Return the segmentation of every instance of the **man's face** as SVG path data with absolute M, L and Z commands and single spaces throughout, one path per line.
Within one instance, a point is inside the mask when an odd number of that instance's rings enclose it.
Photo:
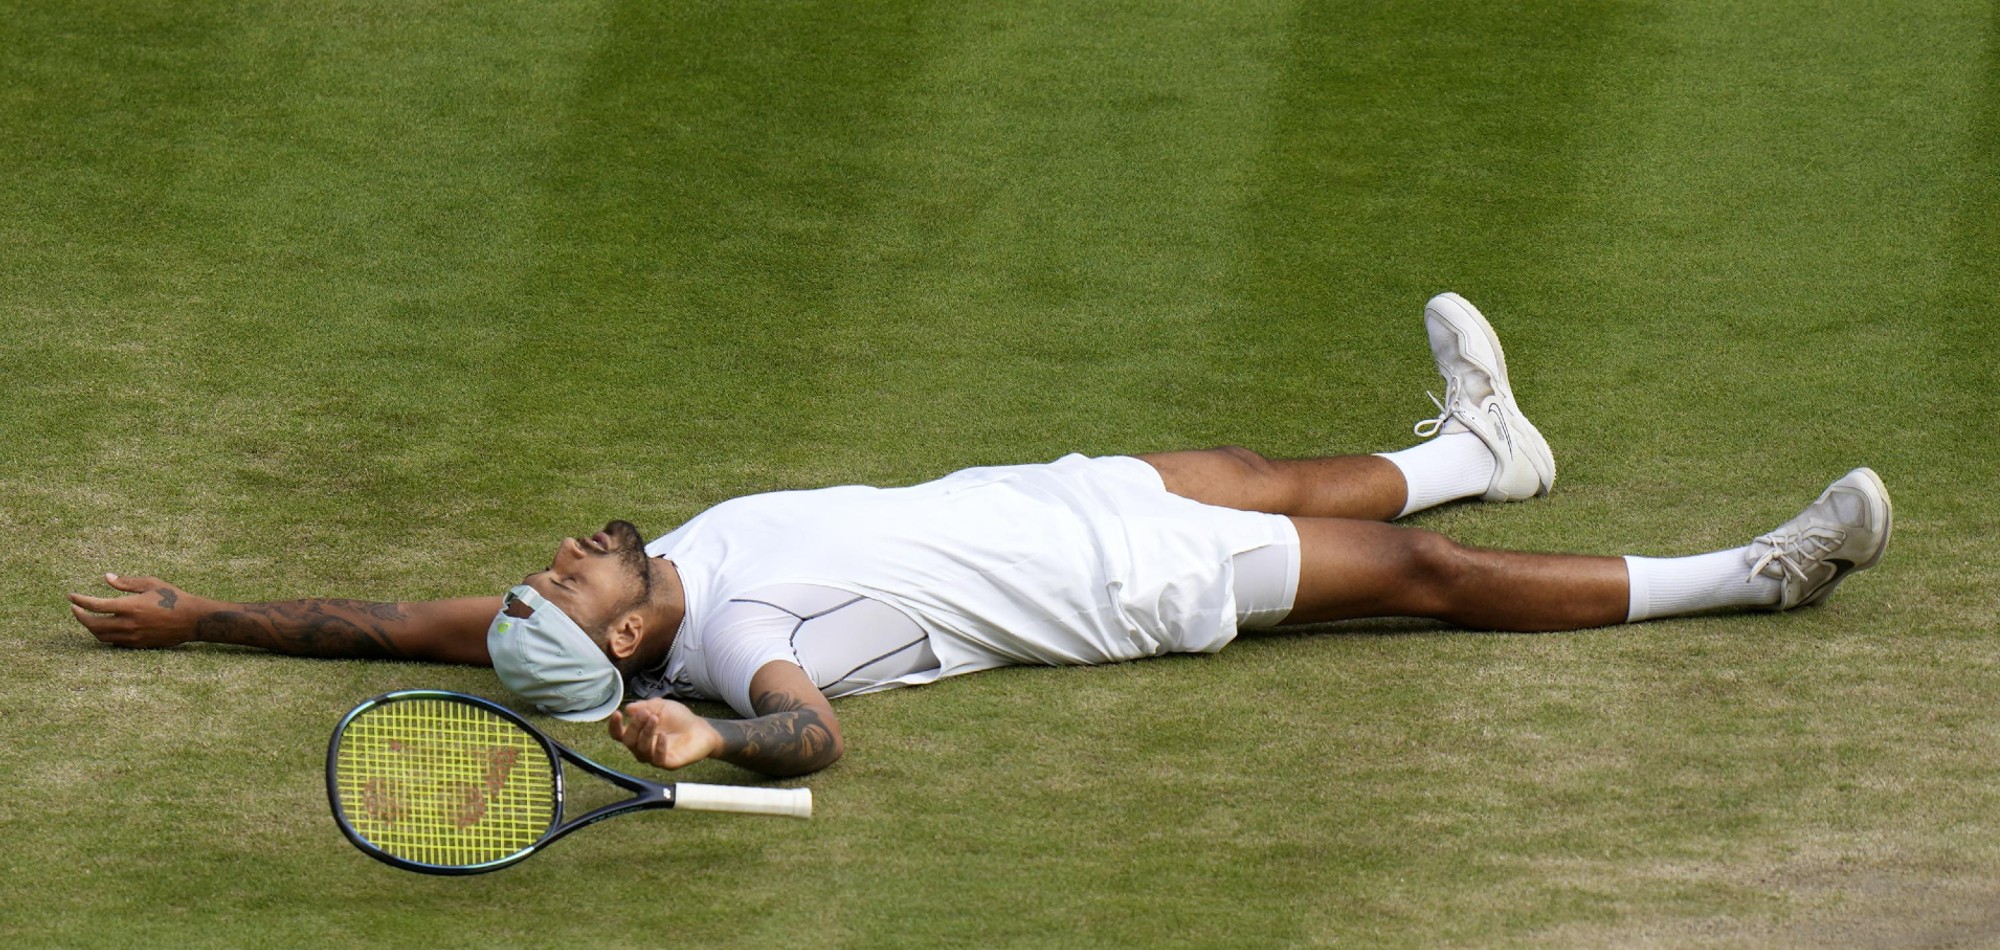
M 565 612 L 601 644 L 612 621 L 620 615 L 645 603 L 651 597 L 650 573 L 642 537 L 632 523 L 616 519 L 588 539 L 566 538 L 560 542 L 548 569 L 528 575 L 523 581 Z

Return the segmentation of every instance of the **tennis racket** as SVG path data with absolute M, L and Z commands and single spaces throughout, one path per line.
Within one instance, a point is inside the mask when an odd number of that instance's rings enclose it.
M 363 701 L 341 719 L 329 743 L 326 772 L 329 801 L 339 828 L 361 851 L 395 867 L 426 873 L 455 875 L 487 872 L 515 864 L 574 830 L 626 812 L 659 807 L 810 818 L 811 790 L 679 783 L 662 785 L 608 769 L 558 744 L 509 709 L 479 697 L 439 690 L 406 690 Z M 564 822 L 564 760 L 636 794 Z

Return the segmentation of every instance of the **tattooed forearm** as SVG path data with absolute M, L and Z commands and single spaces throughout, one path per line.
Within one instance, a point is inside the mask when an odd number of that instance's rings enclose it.
M 405 657 L 389 626 L 409 620 L 399 604 L 337 599 L 314 599 L 297 601 L 242 605 L 210 614 L 197 622 L 196 635 L 198 640 L 251 646 L 293 655 L 348 658 Z
M 818 712 L 788 694 L 768 692 L 758 696 L 754 704 L 757 709 L 774 709 L 778 711 L 749 720 L 711 720 L 724 742 L 719 758 L 773 776 L 801 775 L 826 767 L 840 757 L 840 744 Z

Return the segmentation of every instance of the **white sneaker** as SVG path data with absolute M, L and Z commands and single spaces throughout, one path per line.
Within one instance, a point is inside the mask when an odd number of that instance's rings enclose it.
M 1490 324 L 1474 306 L 1455 293 L 1444 292 L 1429 300 L 1425 310 L 1426 328 L 1438 370 L 1446 381 L 1445 399 L 1430 395 L 1441 411 L 1437 418 L 1418 423 L 1413 432 L 1424 439 L 1442 433 L 1472 431 L 1495 456 L 1496 470 L 1482 499 L 1489 501 L 1516 501 L 1549 494 L 1556 474 L 1555 460 L 1545 439 L 1520 410 L 1511 391 L 1502 348 Z
M 1768 534 L 1755 539 L 1746 555 L 1753 577 L 1759 574 L 1782 581 L 1782 594 L 1776 610 L 1813 605 L 1826 599 L 1848 574 L 1874 566 L 1882 557 L 1892 533 L 1893 509 L 1884 483 L 1870 468 L 1857 468 L 1836 481 L 1800 514 Z

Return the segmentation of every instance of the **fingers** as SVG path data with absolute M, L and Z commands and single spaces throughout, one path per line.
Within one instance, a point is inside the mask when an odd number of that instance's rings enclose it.
M 636 760 L 666 768 L 659 755 L 664 746 L 665 738 L 657 728 L 644 728 L 633 731 L 626 740 L 626 744 Z
M 66 599 L 73 605 L 99 613 L 110 613 L 115 612 L 114 606 L 120 598 L 105 598 L 71 593 L 66 595 Z
M 116 618 L 103 615 L 104 610 L 87 603 L 76 601 L 71 604 L 70 609 L 73 616 L 82 624 L 96 633 L 100 628 L 108 629 L 108 622 Z
M 96 614 L 88 612 L 76 602 L 78 595 L 70 595 L 73 602 L 69 608 L 73 616 L 81 624 L 95 633 L 96 629 L 95 624 L 107 619 Z
M 72 592 L 66 595 L 72 617 L 100 641 L 121 647 L 138 648 L 162 648 L 175 646 L 195 638 L 198 619 L 191 611 L 174 612 L 174 602 L 181 596 L 180 592 L 155 578 L 147 577 L 134 578 L 107 573 L 104 580 L 122 594 L 105 598 Z
M 107 585 L 117 590 L 128 593 L 142 593 L 158 589 L 166 585 L 158 579 L 151 577 L 127 577 L 107 572 L 103 577 Z M 98 613 L 118 613 L 120 608 L 116 605 L 127 600 L 122 597 L 97 597 L 70 592 L 66 598 L 73 604 Z
M 159 607 L 170 610 L 181 592 L 156 577 L 130 577 L 107 572 L 103 577 L 106 584 L 128 596 L 100 597 L 75 593 L 68 594 L 67 598 L 71 603 L 99 613 L 125 613 L 135 606 L 149 606 L 150 602 L 140 602 L 129 594 L 160 593 Z
M 629 736 L 635 736 L 643 723 L 650 721 L 651 717 L 636 703 L 628 705 L 624 710 L 614 710 L 609 720 L 609 733 L 615 741 L 626 742 Z M 631 715 L 627 715 L 628 710 Z
M 95 637 L 103 642 L 121 646 L 129 646 L 135 622 L 122 603 L 126 598 L 102 598 L 72 593 L 66 596 L 72 616 Z
M 614 721 L 622 722 L 627 730 L 638 728 L 647 723 L 657 720 L 663 703 L 659 700 L 642 700 L 627 704 L 621 710 L 613 710 Z
M 124 631 L 120 618 L 103 616 L 88 612 L 73 603 L 69 608 L 77 621 L 99 640 L 117 645 L 123 645 Z
M 663 714 L 666 705 L 658 700 L 629 704 L 621 711 L 614 711 L 611 726 L 613 737 L 627 746 L 636 759 L 662 768 L 673 769 L 685 764 L 674 755 L 672 745 L 676 732 Z
M 70 593 L 65 596 L 72 606 L 73 613 L 78 607 L 99 617 L 94 618 L 101 621 L 137 622 L 136 617 L 148 604 L 130 595 L 115 597 L 96 597 L 82 594 Z

